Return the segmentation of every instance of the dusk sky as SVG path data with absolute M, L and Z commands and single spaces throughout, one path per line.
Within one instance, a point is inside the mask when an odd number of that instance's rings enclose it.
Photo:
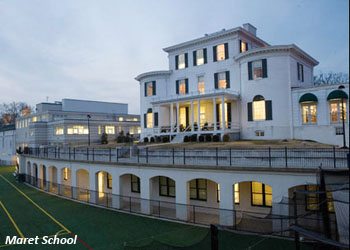
M 203 36 L 203 34 L 236 27 L 248 22 L 256 26 L 258 36 L 272 45 L 294 43 L 321 63 L 315 68 L 315 73 L 332 71 L 349 73 L 349 0 L 271 0 L 243 1 L 166 0 L 112 1 L 64 0 L 0 0 L 0 102 L 24 101 L 32 105 L 49 100 L 50 102 L 67 98 L 85 99 L 129 103 L 129 113 L 139 113 L 139 84 L 133 77 L 148 71 L 168 69 L 168 58 L 162 48 Z

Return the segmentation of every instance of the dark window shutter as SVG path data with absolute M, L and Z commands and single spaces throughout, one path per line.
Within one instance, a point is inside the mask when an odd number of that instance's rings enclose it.
M 229 123 L 232 122 L 231 111 L 231 103 L 227 103 L 227 120 Z
M 188 79 L 185 79 L 185 86 L 186 90 L 185 88 L 185 92 L 187 95 L 189 88 L 188 83 Z
M 304 82 L 304 74 L 303 65 L 301 65 L 301 81 Z
M 154 127 L 158 127 L 158 112 L 155 112 L 154 115 Z
M 217 60 L 217 46 L 214 46 L 213 49 L 213 61 L 216 62 Z
M 147 94 L 147 82 L 145 82 L 144 85 L 144 95 L 146 98 Z
M 252 102 L 248 102 L 247 105 L 248 117 L 248 121 L 253 121 L 252 105 Z
M 204 64 L 208 63 L 207 62 L 207 48 L 204 48 L 203 50 Z
M 147 119 L 146 121 L 147 118 L 145 113 L 144 116 L 144 128 L 147 128 Z
M 218 125 L 220 121 L 220 105 L 222 104 L 216 104 L 216 121 Z M 219 124 L 218 127 L 220 126 Z
M 179 94 L 179 80 L 177 80 L 176 83 L 176 94 Z
M 267 60 L 266 59 L 262 59 L 262 64 L 263 74 L 263 78 L 267 78 Z
M 242 49 L 241 44 L 242 44 L 242 40 L 239 40 L 239 49 L 240 53 L 242 53 Z
M 196 66 L 197 64 L 197 51 L 193 51 L 193 66 Z
M 153 86 L 152 91 L 153 92 L 152 95 L 156 95 L 156 81 L 153 81 L 152 84 L 152 88 Z
M 272 101 L 270 100 L 266 101 L 265 100 L 266 120 L 272 120 Z
M 253 80 L 252 67 L 252 62 L 248 62 L 248 80 Z
M 177 71 L 178 67 L 178 55 L 176 55 L 175 58 L 175 68 Z
M 246 51 L 250 50 L 249 49 L 249 43 L 248 42 L 244 43 L 246 44 Z
M 185 68 L 189 67 L 188 66 L 188 53 L 185 53 Z
M 228 43 L 226 43 L 224 44 L 225 50 L 225 59 L 228 59 L 229 57 L 229 50 Z
M 230 71 L 226 71 L 226 88 L 230 88 Z
M 297 75 L 299 81 L 300 79 L 300 67 L 298 61 L 297 63 Z
M 214 73 L 214 79 L 215 89 L 218 89 L 218 73 Z
M 185 108 L 186 116 L 186 129 L 189 125 L 189 107 L 187 107 Z

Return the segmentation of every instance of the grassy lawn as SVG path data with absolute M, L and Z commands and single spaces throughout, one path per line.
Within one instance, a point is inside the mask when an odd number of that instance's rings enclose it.
M 53 235 L 60 231 L 64 233 L 63 226 L 79 237 L 78 243 L 74 245 L 25 245 L 9 246 L 4 245 L 6 235 L 12 236 L 19 235 L 4 210 L 0 206 L 0 249 L 108 249 L 124 249 L 124 241 L 130 246 L 146 245 L 153 242 L 152 247 L 146 249 L 164 249 L 159 242 L 169 245 L 178 246 L 189 246 L 197 242 L 201 242 L 199 245 L 185 248 L 186 249 L 210 249 L 210 237 L 207 237 L 209 229 L 188 225 L 121 213 L 79 203 L 64 199 L 44 193 L 21 183 L 17 183 L 12 174 L 14 167 L 0 167 L 0 200 L 6 208 L 22 233 L 26 237 Z M 220 249 L 246 249 L 250 246 L 256 245 L 251 249 L 294 249 L 294 242 L 290 241 L 222 232 L 219 236 L 220 242 Z M 72 237 L 68 233 L 59 237 Z M 17 190 L 5 180 L 7 180 L 20 190 Z M 35 206 L 30 199 L 41 208 Z M 54 221 L 58 221 L 62 226 Z M 138 249 L 130 247 L 129 249 Z

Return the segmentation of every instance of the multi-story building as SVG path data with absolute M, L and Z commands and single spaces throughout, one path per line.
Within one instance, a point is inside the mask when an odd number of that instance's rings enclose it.
M 338 89 L 339 85 L 325 86 L 315 86 L 313 82 L 313 69 L 319 62 L 294 44 L 288 45 L 271 45 L 256 36 L 256 28 L 250 24 L 245 24 L 240 27 L 208 34 L 203 37 L 165 48 L 169 59 L 169 70 L 147 72 L 136 77 L 140 84 L 141 124 L 141 138 L 169 137 L 178 142 L 182 141 L 185 135 L 196 134 L 228 134 L 233 139 L 291 139 L 314 140 L 326 143 L 338 145 L 342 145 L 342 125 L 341 112 L 347 113 L 349 83 L 342 84 L 343 90 Z M 348 119 L 345 123 L 346 131 L 348 130 Z
M 30 115 L 17 119 L 16 124 L 16 145 L 23 147 L 27 146 L 36 147 L 46 145 L 60 145 L 83 144 L 87 144 L 90 138 L 91 143 L 96 143 L 101 141 L 101 135 L 105 132 L 108 136 L 109 141 L 115 140 L 122 131 L 125 136 L 128 133 L 135 138 L 138 138 L 140 132 L 139 119 L 139 115 L 134 115 L 128 114 L 128 104 L 91 101 L 67 99 L 63 99 L 62 102 L 48 103 L 40 103 L 36 105 L 36 112 Z
M 16 154 L 15 147 L 15 126 L 13 125 L 6 125 L 1 127 L 0 128 L 0 166 L 3 165 L 14 164 L 16 159 L 15 154 Z

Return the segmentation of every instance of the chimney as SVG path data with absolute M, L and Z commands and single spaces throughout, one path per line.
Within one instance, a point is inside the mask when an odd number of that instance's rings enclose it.
M 255 27 L 249 23 L 245 23 L 244 25 L 243 23 L 243 28 L 247 31 L 254 35 L 255 37 L 256 35 L 256 31 L 257 31 L 256 27 Z

